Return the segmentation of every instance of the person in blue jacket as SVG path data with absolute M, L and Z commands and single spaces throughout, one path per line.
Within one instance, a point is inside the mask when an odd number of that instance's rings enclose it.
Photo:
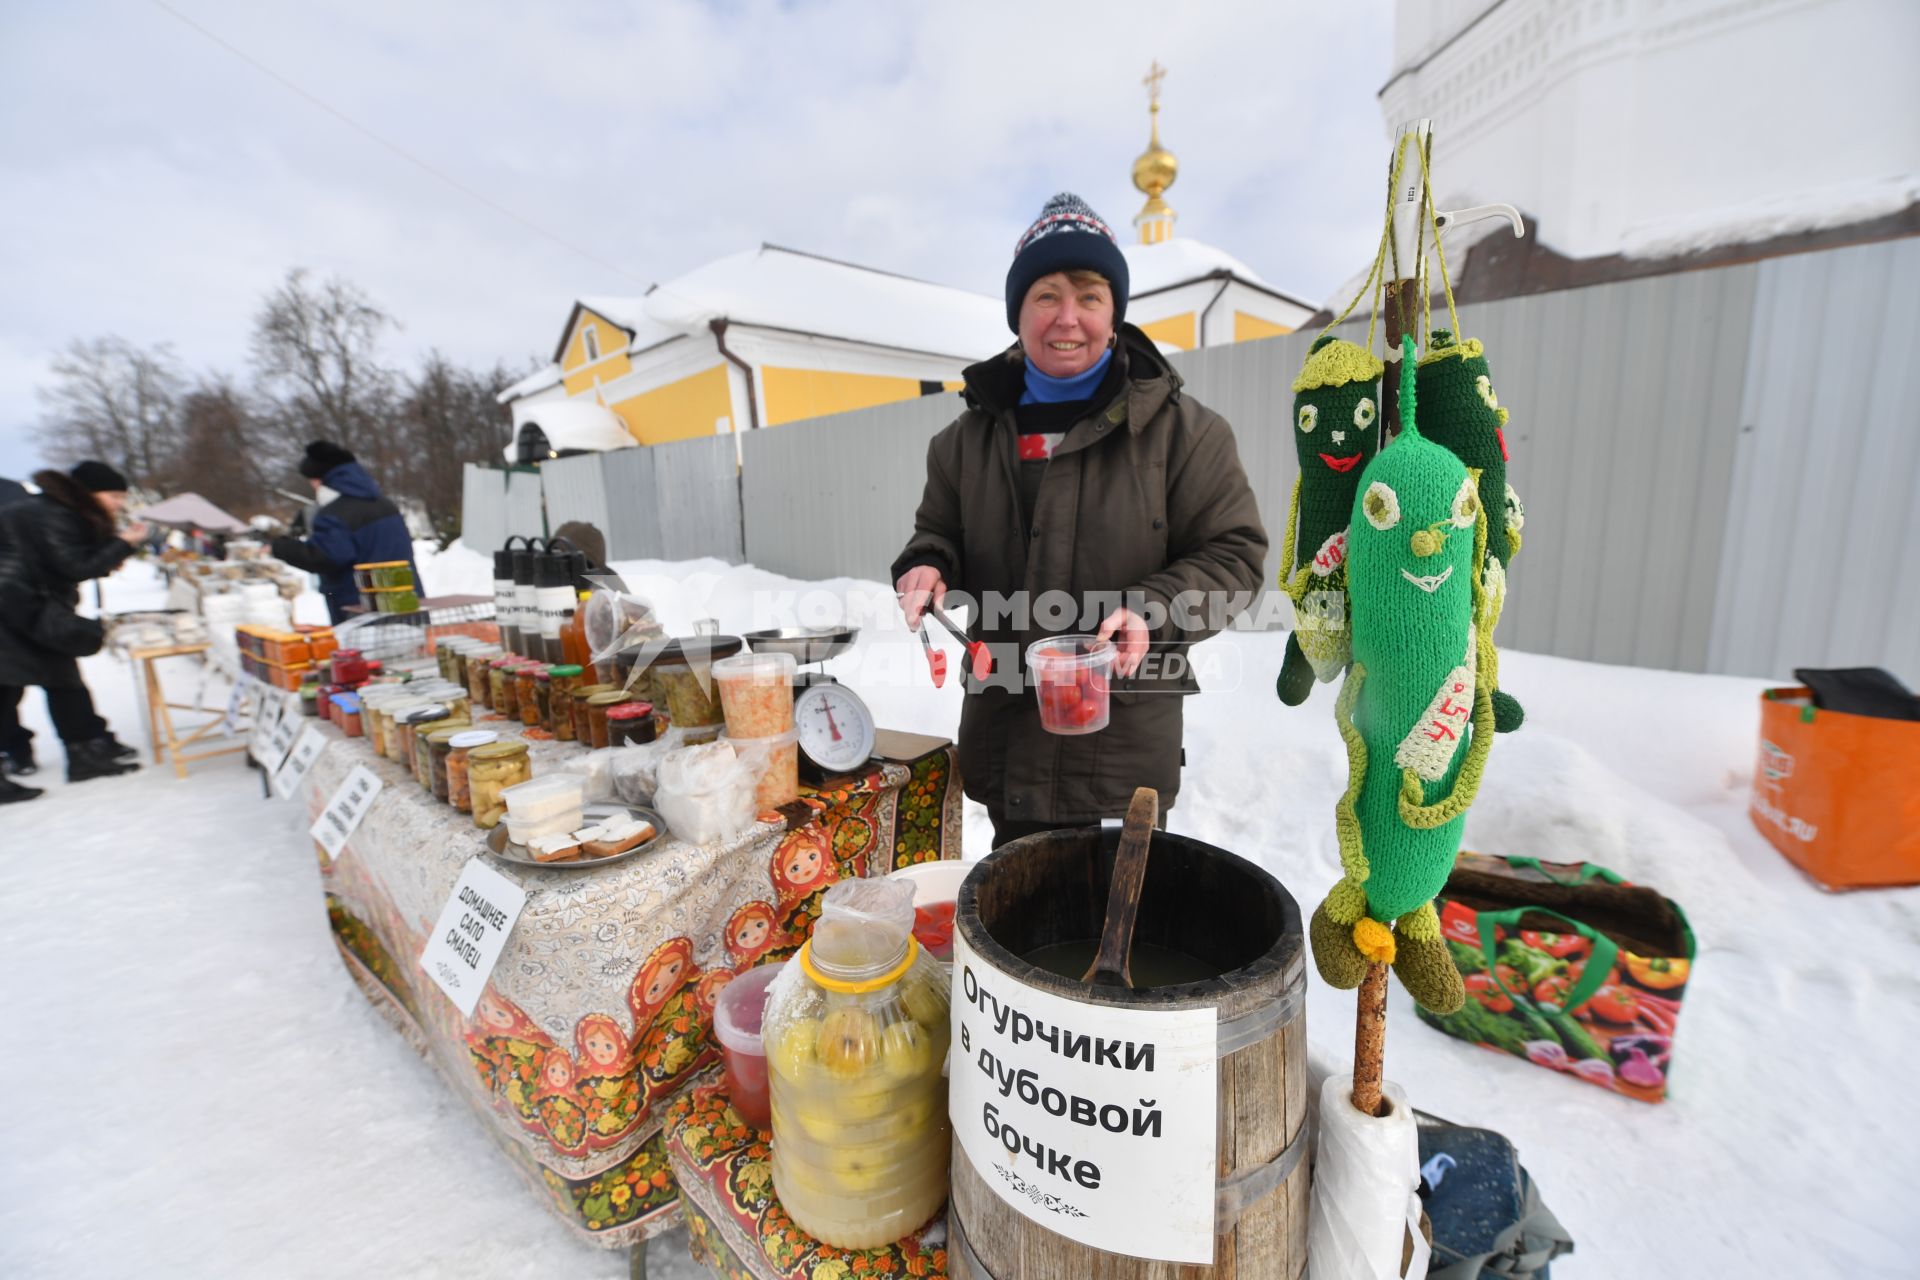
M 414 566 L 412 539 L 403 517 L 349 450 L 329 441 L 317 440 L 308 444 L 298 470 L 315 489 L 317 508 L 310 521 L 306 539 L 283 535 L 273 540 L 270 553 L 287 564 L 318 575 L 332 624 L 348 618 L 348 611 L 362 602 L 352 574 L 356 564 L 402 561 Z M 416 590 L 426 594 L 414 565 Z

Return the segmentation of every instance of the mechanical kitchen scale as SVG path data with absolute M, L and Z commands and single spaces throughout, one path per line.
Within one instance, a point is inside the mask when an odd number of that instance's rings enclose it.
M 797 672 L 794 689 L 794 724 L 798 739 L 800 776 L 813 786 L 858 771 L 874 754 L 877 728 L 870 709 L 855 691 L 822 670 Z M 858 633 L 858 628 L 784 628 L 747 633 L 742 637 L 753 652 L 777 652 L 790 654 L 801 667 L 818 666 L 850 649 Z

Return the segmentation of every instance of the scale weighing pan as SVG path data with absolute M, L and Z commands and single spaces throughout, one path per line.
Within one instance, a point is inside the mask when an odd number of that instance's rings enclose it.
M 744 633 L 743 638 L 753 652 L 788 653 L 801 665 L 823 662 L 839 655 L 851 648 L 859 633 L 859 628 L 808 628 L 794 627 Z
M 600 858 L 581 857 L 564 861 L 539 861 L 526 846 L 511 841 L 504 821 L 488 832 L 484 842 L 488 850 L 505 862 L 538 869 L 569 870 L 606 866 L 649 851 L 657 846 L 669 834 L 663 818 L 652 808 L 609 802 L 595 802 L 584 805 L 582 827 L 590 826 L 610 817 L 630 817 L 644 820 L 654 827 L 655 835 L 630 849 Z

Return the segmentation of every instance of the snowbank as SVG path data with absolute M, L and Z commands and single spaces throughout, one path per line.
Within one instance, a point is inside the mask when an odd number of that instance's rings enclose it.
M 0 812 L 0 845 L 14 855 L 0 898 L 14 1053 L 0 1070 L 16 1109 L 0 1133 L 0 1272 L 10 1275 L 107 1276 L 137 1256 L 151 1275 L 619 1276 L 626 1262 L 578 1244 L 536 1204 L 470 1115 L 352 988 L 335 955 L 296 808 L 260 799 L 257 779 L 232 757 L 200 764 L 184 783 L 161 770 L 69 788 L 42 774 L 48 797 Z M 1745 819 L 1761 682 L 1654 672 L 1508 653 L 1502 683 L 1528 706 L 1526 729 L 1498 744 L 1466 841 L 1481 851 L 1595 860 L 1666 890 L 1689 910 L 1702 941 L 1666 1106 L 1646 1106 L 1446 1038 L 1419 1023 L 1395 987 L 1387 1070 L 1424 1110 L 1508 1133 L 1580 1246 L 1565 1276 L 1900 1276 L 1920 1241 L 1905 1201 L 1920 1172 L 1920 1110 L 1907 1090 L 1920 966 L 1920 890 L 1824 895 L 1775 855 Z M 1326 686 L 1293 711 L 1271 697 L 1284 636 L 1229 633 L 1203 645 L 1205 660 L 1231 675 L 1188 704 L 1188 768 L 1171 827 L 1258 860 L 1309 909 L 1338 875 L 1330 813 L 1345 773 Z M 709 616 L 730 632 L 789 621 L 861 621 L 859 645 L 828 668 L 864 694 L 883 725 L 952 734 L 961 695 L 934 689 L 881 584 L 848 580 L 808 584 L 707 560 L 616 565 L 678 632 Z M 1308 1038 L 1318 1059 L 1350 1060 L 1352 997 L 1310 983 Z M 490 562 L 462 548 L 420 558 L 432 591 L 490 591 Z M 139 735 L 128 671 L 109 659 L 90 659 L 88 677 L 122 738 Z M 155 585 L 139 565 L 109 582 L 109 607 L 128 608 Z M 968 805 L 967 856 L 986 852 L 985 814 Z M 28 698 L 45 757 L 57 757 L 37 694 Z M 192 668 L 180 666 L 174 691 L 191 693 Z

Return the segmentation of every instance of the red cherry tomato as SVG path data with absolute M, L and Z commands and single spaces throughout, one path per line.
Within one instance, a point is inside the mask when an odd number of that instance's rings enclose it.
M 1488 1011 L 1497 1014 L 1510 1012 L 1514 1006 L 1512 999 L 1496 983 L 1492 975 L 1485 973 L 1475 973 L 1465 979 L 1465 990 Z

